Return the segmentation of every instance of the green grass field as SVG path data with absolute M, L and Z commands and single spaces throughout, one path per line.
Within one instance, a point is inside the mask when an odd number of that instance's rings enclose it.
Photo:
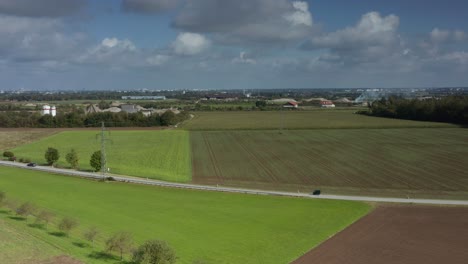
M 138 176 L 178 182 L 188 182 L 191 178 L 189 133 L 184 131 L 164 130 L 158 131 L 113 131 L 109 134 L 105 134 L 111 139 L 106 144 L 107 159 L 109 168 L 111 173 Z M 100 140 L 98 131 L 72 131 L 68 132 L 63 132 L 27 145 L 20 146 L 12 150 L 18 158 L 29 158 L 33 161 L 39 163 L 45 163 L 44 153 L 48 147 L 53 147 L 58 149 L 61 156 L 58 165 L 64 167 L 70 166 L 65 159 L 66 154 L 73 148 L 76 150 L 80 158 L 79 165 L 80 169 L 91 170 L 89 163 L 91 155 L 94 151 L 100 150 Z
M 320 187 L 328 191 L 344 190 L 361 192 L 365 190 L 373 189 L 382 194 L 384 190 L 399 190 L 394 192 L 399 196 L 415 192 L 434 194 L 448 192 L 464 192 L 466 197 L 468 189 L 468 130 L 461 128 L 414 128 L 410 129 L 363 129 L 307 130 L 263 131 L 191 131 L 191 140 L 193 155 L 192 162 L 194 182 L 261 188 L 299 190 L 310 190 Z
M 40 260 L 48 259 L 53 256 L 62 255 L 62 251 L 46 242 L 29 233 L 29 228 L 17 223 L 13 220 L 7 218 L 6 211 L 0 209 L 0 263 L 22 263 L 29 264 L 36 263 Z
M 122 230 L 133 232 L 136 242 L 157 238 L 165 240 L 174 247 L 179 257 L 178 263 L 191 263 L 195 260 L 204 260 L 209 263 L 288 263 L 370 211 L 370 205 L 354 202 L 317 200 L 195 191 L 116 183 L 100 182 L 13 168 L 0 167 L 0 188 L 7 193 L 8 197 L 22 201 L 32 201 L 41 207 L 48 208 L 59 216 L 73 216 L 81 222 L 79 228 L 71 232 L 71 238 L 61 238 L 49 235 L 44 231 L 33 228 L 35 233 L 42 232 L 42 238 L 51 243 L 60 245 L 64 251 L 89 263 L 104 263 L 100 260 L 88 257 L 86 249 L 73 245 L 88 226 L 95 225 L 103 232 L 96 244 L 101 245 L 106 235 Z
M 309 111 L 266 111 L 216 112 L 194 112 L 194 118 L 184 123 L 180 128 L 190 130 L 243 130 L 262 129 L 266 130 L 277 129 L 327 129 L 331 128 L 335 129 L 340 128 L 401 128 L 424 127 L 455 127 L 457 126 L 445 123 L 415 121 L 374 117 L 354 114 L 357 109 L 345 110 L 339 109 L 333 110 L 318 109 Z

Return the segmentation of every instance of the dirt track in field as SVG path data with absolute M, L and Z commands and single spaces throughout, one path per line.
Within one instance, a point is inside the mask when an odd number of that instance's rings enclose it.
M 468 207 L 406 206 L 382 206 L 341 232 L 307 253 L 291 264 L 319 263 L 324 264 L 395 264 L 438 264 L 442 263 L 461 264 L 468 264 Z

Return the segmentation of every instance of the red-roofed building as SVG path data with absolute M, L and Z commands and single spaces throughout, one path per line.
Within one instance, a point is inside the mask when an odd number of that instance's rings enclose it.
M 284 108 L 298 108 L 298 103 L 293 101 L 290 101 L 283 105 Z
M 323 100 L 325 101 L 321 101 L 320 104 L 322 108 L 334 108 L 335 106 L 333 102 L 328 100 Z

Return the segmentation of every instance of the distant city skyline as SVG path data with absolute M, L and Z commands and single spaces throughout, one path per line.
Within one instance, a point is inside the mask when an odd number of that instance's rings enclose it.
M 0 0 L 0 90 L 102 90 L 163 89 L 254 89 L 290 88 L 452 87 L 468 86 L 468 23 L 466 19 L 467 1 L 460 0 L 437 1 L 433 0 L 389 1 L 362 0 L 358 1 L 319 0 L 300 1 L 276 0 L 94 0 Z

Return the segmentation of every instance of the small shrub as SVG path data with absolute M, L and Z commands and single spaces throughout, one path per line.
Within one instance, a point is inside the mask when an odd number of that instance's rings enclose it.
M 64 217 L 59 223 L 58 225 L 58 229 L 68 235 L 71 230 L 77 226 L 78 226 L 78 221 L 74 219 L 68 217 Z
M 27 217 L 32 214 L 36 211 L 36 207 L 32 204 L 30 202 L 26 202 L 22 204 L 17 208 L 16 209 L 16 214 L 23 217 Z
M 19 162 L 24 163 L 24 159 L 23 158 L 19 158 Z
M 9 158 L 14 157 L 14 153 L 10 151 L 5 151 L 4 153 L 3 151 L 3 156 L 7 158 Z
M 13 156 L 14 157 L 10 157 L 9 160 L 10 161 L 16 161 L 17 158 Z
M 146 242 L 137 249 L 133 254 L 133 262 L 139 264 L 172 264 L 176 262 L 176 255 L 174 251 L 165 241 L 155 240 L 151 240 Z

